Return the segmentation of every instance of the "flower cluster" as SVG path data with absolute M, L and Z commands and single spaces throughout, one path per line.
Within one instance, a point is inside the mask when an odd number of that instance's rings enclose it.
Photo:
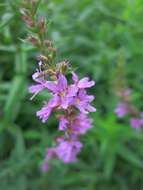
M 115 109 L 115 111 L 116 115 L 120 118 L 123 118 L 126 114 L 130 114 L 131 115 L 130 122 L 131 127 L 136 128 L 138 128 L 143 127 L 143 113 L 140 113 L 140 111 L 136 109 L 137 108 L 133 105 L 132 104 L 130 100 L 130 94 L 131 92 L 128 88 L 127 90 L 123 90 L 117 94 L 119 96 L 120 100 L 120 101 Z
M 95 82 L 90 80 L 86 77 L 79 80 L 77 74 L 73 72 L 71 73 L 72 79 L 72 83 L 68 85 L 68 81 L 65 75 L 61 73 L 57 73 L 53 76 L 54 80 L 46 80 L 42 70 L 37 70 L 37 72 L 33 74 L 32 78 L 33 78 L 36 84 L 29 87 L 29 92 L 33 94 L 32 98 L 42 90 L 47 89 L 51 95 L 51 99 L 43 106 L 41 110 L 37 111 L 37 115 L 43 122 L 47 121 L 52 112 L 56 112 L 58 113 L 57 117 L 59 121 L 58 131 L 64 131 L 64 135 L 56 140 L 57 146 L 53 148 L 48 148 L 44 163 L 42 167 L 43 171 L 48 170 L 48 162 L 52 157 L 57 157 L 64 162 L 67 163 L 76 161 L 76 155 L 79 153 L 82 146 L 81 142 L 79 140 L 79 136 L 86 133 L 86 131 L 92 127 L 92 120 L 86 115 L 90 112 L 95 112 L 96 110 L 90 103 L 94 100 L 94 96 L 87 94 L 87 89 L 94 86 Z
M 45 123 L 53 112 L 58 114 L 56 114 L 59 121 L 58 131 L 62 131 L 63 135 L 57 138 L 56 141 L 57 146 L 52 148 L 48 148 L 44 162 L 42 166 L 42 171 L 47 171 L 49 167 L 48 168 L 48 163 L 51 158 L 57 157 L 65 163 L 74 162 L 83 145 L 82 144 L 79 139 L 80 135 L 85 134 L 87 130 L 92 127 L 92 119 L 88 117 L 88 112 L 94 112 L 97 110 L 90 104 L 94 100 L 94 96 L 87 94 L 87 89 L 95 85 L 95 81 L 90 81 L 88 77 L 82 78 L 84 79 L 79 79 L 77 75 L 73 70 L 67 61 L 56 63 L 57 58 L 56 55 L 56 50 L 53 46 L 53 43 L 46 37 L 47 32 L 46 27 L 47 23 L 45 19 L 37 17 L 36 12 L 40 1 L 32 0 L 25 0 L 21 11 L 23 16 L 22 17 L 26 24 L 29 30 L 29 34 L 26 40 L 38 49 L 40 50 L 40 54 L 37 59 L 39 67 L 36 71 L 32 76 L 32 77 L 36 84 L 29 87 L 29 92 L 33 94 L 32 99 L 39 93 L 44 90 L 47 90 L 51 96 L 50 100 L 47 100 L 42 108 L 36 114 L 39 119 L 44 123 Z

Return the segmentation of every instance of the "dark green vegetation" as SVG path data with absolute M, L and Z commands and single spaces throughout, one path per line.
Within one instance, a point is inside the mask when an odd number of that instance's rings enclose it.
M 50 19 L 49 31 L 49 35 L 54 41 L 59 52 L 58 61 L 68 59 L 77 70 L 81 77 L 87 75 L 96 80 L 96 87 L 92 89 L 92 93 L 96 95 L 95 104 L 97 108 L 97 112 L 92 115 L 94 121 L 94 126 L 82 139 L 84 146 L 83 150 L 79 156 L 78 164 L 65 165 L 59 161 L 55 160 L 51 163 L 51 169 L 49 173 L 43 175 L 40 171 L 40 164 L 44 156 L 45 148 L 50 145 L 57 134 L 57 124 L 55 118 L 50 119 L 46 124 L 42 124 L 35 115 L 35 112 L 40 109 L 42 105 L 42 101 L 46 99 L 47 94 L 38 95 L 33 102 L 29 101 L 30 96 L 27 91 L 28 84 L 32 84 L 31 75 L 36 68 L 36 62 L 35 57 L 39 53 L 28 44 L 22 42 L 18 39 L 26 37 L 26 29 L 25 25 L 21 19 L 19 12 L 20 5 L 18 0 L 1 0 L 0 3 L 0 190 L 97 190 L 143 190 L 143 134 L 142 130 L 136 131 L 129 126 L 128 117 L 119 122 L 114 113 L 114 109 L 118 100 L 114 95 L 112 84 L 116 77 L 114 72 L 119 61 L 125 61 L 125 71 L 128 84 L 133 90 L 132 98 L 137 107 L 143 110 L 143 89 L 142 85 L 143 79 L 143 0 L 50 0 L 43 0 L 39 8 L 39 13 Z

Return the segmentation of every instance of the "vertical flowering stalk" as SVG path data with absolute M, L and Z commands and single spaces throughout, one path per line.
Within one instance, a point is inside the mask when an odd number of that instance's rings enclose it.
M 46 21 L 44 18 L 40 18 L 39 17 L 37 21 L 36 11 L 38 6 L 38 2 L 33 0 L 29 1 L 25 1 L 23 5 L 24 9 L 22 9 L 23 19 L 27 25 L 30 30 L 30 34 L 27 39 L 31 43 L 40 50 L 41 55 L 38 58 L 38 67 L 36 71 L 32 76 L 32 77 L 36 84 L 29 86 L 29 91 L 32 95 L 31 100 L 40 92 L 45 89 L 50 93 L 51 97 L 43 106 L 36 114 L 43 123 L 47 122 L 48 119 L 53 112 L 55 112 L 57 116 L 59 123 L 58 130 L 64 134 L 56 139 L 56 146 L 52 148 L 47 149 L 45 158 L 42 167 L 43 172 L 49 170 L 49 160 L 56 157 L 61 160 L 65 163 L 75 162 L 77 159 L 77 155 L 80 151 L 83 146 L 80 140 L 80 136 L 86 133 L 88 129 L 92 128 L 92 119 L 88 117 L 89 112 L 94 112 L 97 110 L 90 104 L 94 99 L 94 95 L 88 95 L 87 90 L 91 87 L 95 85 L 95 82 L 90 80 L 86 77 L 79 79 L 77 74 L 73 70 L 67 61 L 56 63 L 55 59 L 56 55 L 56 51 L 51 40 L 47 39 L 46 34 Z
M 131 127 L 136 128 L 138 128 L 143 127 L 143 113 L 139 113 L 141 112 L 133 105 L 131 98 L 131 90 L 127 87 L 126 76 L 125 78 L 124 68 L 124 64 L 125 62 L 123 52 L 119 52 L 121 53 L 120 55 L 119 62 L 117 66 L 116 79 L 115 89 L 116 95 L 117 95 L 119 99 L 119 103 L 117 105 L 115 109 L 115 112 L 118 118 L 123 118 L 125 115 L 129 114 L 131 116 L 130 121 L 130 123 Z

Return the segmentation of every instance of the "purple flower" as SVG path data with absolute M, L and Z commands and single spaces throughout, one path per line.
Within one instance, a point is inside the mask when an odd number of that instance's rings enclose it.
M 59 130 L 63 131 L 67 130 L 68 125 L 69 123 L 68 119 L 64 116 L 60 116 L 59 119 Z
M 95 85 L 95 81 L 89 81 L 89 78 L 88 77 L 84 77 L 84 78 L 79 80 L 77 75 L 73 72 L 72 73 L 72 78 L 76 86 L 80 89 L 89 88 Z
M 63 140 L 65 141 L 61 141 L 59 145 L 56 148 L 56 153 L 59 159 L 63 161 L 65 163 L 75 162 L 76 161 L 76 157 L 77 155 L 80 151 L 82 147 L 82 145 L 80 141 L 74 140 L 69 141 L 67 140 Z
M 116 106 L 115 112 L 119 118 L 121 118 L 125 116 L 129 111 L 129 109 L 127 103 L 121 102 L 119 104 L 118 102 L 117 108 Z
M 36 113 L 37 116 L 41 119 L 42 119 L 42 121 L 43 123 L 47 121 L 45 120 L 48 120 L 49 117 L 54 108 L 56 108 L 56 107 L 58 104 L 58 100 L 59 100 L 56 94 L 54 97 L 53 95 L 53 98 L 46 104 L 45 104 L 43 108 Z
M 131 93 L 131 89 L 128 88 L 128 89 L 123 90 L 117 93 L 118 96 L 123 97 L 128 97 Z
M 73 86 L 68 86 L 66 77 L 64 75 L 60 74 L 59 73 L 58 79 L 57 81 L 53 81 L 52 83 L 52 81 L 47 83 L 46 86 L 55 96 L 56 94 L 56 97 L 58 100 L 55 99 L 56 102 L 58 102 L 58 105 L 56 106 L 59 106 L 64 109 L 68 109 L 66 108 L 71 104 L 72 100 L 72 97 L 76 95 L 77 91 L 77 89 Z
M 73 103 L 75 106 L 77 108 L 83 113 L 87 114 L 89 112 L 95 112 L 96 110 L 97 109 L 90 105 L 90 103 L 94 100 L 94 96 L 90 95 L 87 95 L 86 90 L 82 89 L 80 89 L 77 96 L 75 97 L 73 101 L 74 101 Z
M 35 85 L 31 85 L 29 88 L 29 92 L 35 94 L 37 94 L 45 88 L 42 84 L 39 84 Z
M 130 119 L 130 123 L 133 128 L 138 128 L 143 127 L 143 115 L 141 112 L 140 117 L 141 118 L 134 117 Z
M 56 156 L 56 149 L 54 148 L 48 148 L 47 151 L 46 156 L 43 163 L 41 168 L 43 172 L 47 172 L 49 170 L 49 166 L 48 163 L 50 159 Z
M 141 119 L 139 118 L 131 118 L 130 123 L 133 128 L 140 128 L 142 125 Z
M 43 172 L 47 172 L 49 169 L 48 161 L 44 161 L 42 164 L 41 169 Z
M 141 126 L 143 126 L 143 113 L 142 111 L 140 115 L 141 119 L 140 120 Z
M 75 139 L 65 140 L 64 138 L 60 138 L 59 140 L 58 138 L 59 143 L 56 147 L 52 148 L 48 148 L 47 151 L 46 156 L 43 163 L 41 169 L 42 167 L 42 171 L 44 172 L 48 171 L 49 167 L 48 163 L 50 159 L 54 158 L 52 157 L 57 157 L 65 163 L 75 162 L 77 159 L 77 155 L 80 151 L 82 147 L 82 146 L 81 142 Z
M 33 85 L 31 85 L 28 89 L 30 93 L 34 94 L 31 98 L 32 100 L 35 96 L 36 95 L 41 91 L 47 87 L 45 86 L 47 82 L 48 81 L 44 80 L 42 77 L 38 77 L 43 73 L 38 71 L 32 75 L 33 80 L 39 84 Z
M 59 130 L 63 130 L 63 131 L 67 130 L 68 132 L 68 130 L 74 134 L 78 135 L 83 134 L 85 134 L 87 130 L 91 128 L 92 126 L 92 119 L 88 118 L 87 115 L 81 113 L 77 115 L 77 117 L 76 115 L 74 119 L 70 117 L 70 116 L 69 114 L 68 118 L 65 116 L 63 116 L 59 117 Z
M 85 134 L 89 128 L 90 129 L 92 126 L 92 119 L 88 118 L 87 115 L 80 113 L 76 118 L 71 124 L 71 127 L 70 125 L 72 132 L 73 130 L 73 133 L 78 135 L 81 134 Z
M 46 121 L 46 119 L 47 121 L 52 111 L 52 107 L 51 109 L 48 104 L 44 106 L 41 110 L 37 111 L 36 115 L 41 119 L 44 124 Z

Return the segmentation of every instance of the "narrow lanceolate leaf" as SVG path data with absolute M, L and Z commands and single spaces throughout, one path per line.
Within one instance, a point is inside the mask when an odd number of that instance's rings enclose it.
M 119 155 L 124 159 L 130 163 L 131 163 L 135 166 L 141 168 L 143 168 L 143 162 L 141 158 L 140 159 L 139 155 L 135 154 L 137 153 L 130 150 L 131 149 L 121 146 L 123 147 L 120 147 L 119 151 Z
M 11 13 L 5 13 L 2 18 L 2 20 L 0 24 L 0 29 L 1 29 L 7 25 L 11 20 L 13 18 L 13 14 Z
M 27 71 L 27 61 L 26 63 L 27 58 L 27 54 L 25 52 L 24 47 L 25 49 L 25 44 L 21 46 L 20 47 L 17 51 L 15 55 L 15 71 L 17 74 L 21 74 L 25 75 L 26 71 Z
M 9 89 L 9 94 L 8 94 L 6 103 L 4 109 L 5 117 L 3 118 L 7 121 L 13 121 L 16 117 L 18 112 L 19 112 L 21 101 L 23 99 L 25 92 L 26 85 L 25 82 L 25 77 L 21 76 L 16 76 L 13 80 L 11 86 L 10 91 Z

